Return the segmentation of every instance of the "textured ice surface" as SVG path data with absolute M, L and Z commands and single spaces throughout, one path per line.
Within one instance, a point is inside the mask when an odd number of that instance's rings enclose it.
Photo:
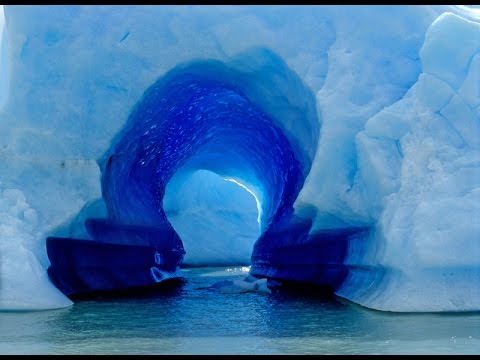
M 0 204 L 1 308 L 55 308 L 71 304 L 47 279 L 46 236 L 88 237 L 82 221 L 90 217 L 108 217 L 128 225 L 151 225 L 168 219 L 185 242 L 185 262 L 211 264 L 244 261 L 253 251 L 252 270 L 256 275 L 279 276 L 329 285 L 339 295 L 370 308 L 392 311 L 459 311 L 480 309 L 480 50 L 480 9 L 454 6 L 4 6 L 5 26 L 0 12 L 0 60 Z M 222 178 L 232 178 L 246 186 L 256 197 L 243 190 Z M 256 199 L 260 205 L 260 224 L 256 223 Z

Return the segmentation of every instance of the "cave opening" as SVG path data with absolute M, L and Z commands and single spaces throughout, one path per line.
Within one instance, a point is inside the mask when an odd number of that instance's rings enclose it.
M 294 211 L 293 205 L 309 172 L 317 147 L 320 126 L 313 94 L 279 56 L 265 48 L 249 50 L 227 63 L 214 60 L 200 60 L 176 66 L 150 86 L 133 109 L 124 127 L 112 140 L 112 144 L 100 161 L 102 193 L 108 214 L 107 219 L 86 219 L 86 228 L 100 249 L 106 242 L 111 246 L 120 242 L 131 249 L 117 249 L 128 253 L 132 264 L 127 267 L 120 261 L 110 261 L 117 267 L 115 275 L 107 269 L 108 277 L 115 277 L 115 286 L 129 286 L 139 278 L 138 284 L 148 283 L 145 273 L 156 282 L 172 277 L 177 267 L 183 264 L 198 266 L 242 265 L 250 263 L 253 250 L 266 232 L 290 221 Z M 125 278 L 132 277 L 122 285 L 118 274 L 120 266 L 124 267 Z M 72 259 L 81 259 L 79 248 L 72 252 Z M 153 248 L 154 254 L 144 255 L 145 247 Z M 144 264 L 143 256 L 154 262 L 151 267 Z M 91 282 L 96 286 L 105 286 L 106 280 Z
M 261 203 L 254 193 L 239 181 L 231 178 L 226 178 L 207 170 L 197 170 L 186 174 L 176 173 L 167 185 L 163 202 L 163 207 L 169 221 L 182 240 L 186 253 L 181 267 L 224 266 L 249 266 L 252 246 L 261 234 Z
M 294 212 L 293 205 L 310 169 L 319 136 L 319 123 L 313 94 L 279 56 L 266 49 L 253 49 L 227 63 L 213 60 L 201 60 L 179 65 L 167 73 L 149 88 L 133 110 L 124 129 L 119 133 L 104 158 L 102 188 L 110 219 L 118 222 L 146 226 L 171 225 L 191 250 L 184 258 L 185 263 L 205 265 L 247 263 L 255 242 L 268 229 L 288 220 Z M 240 197 L 239 192 L 222 190 L 229 184 L 219 181 L 226 179 L 235 182 L 249 191 Z M 251 212 L 256 210 L 260 227 L 256 228 L 240 216 Z M 239 210 L 240 199 L 253 194 L 256 206 Z M 237 202 L 236 214 L 228 213 L 221 205 L 229 201 Z M 233 255 L 234 250 L 222 251 L 228 246 L 238 249 L 238 256 Z M 236 245 L 233 245 L 235 234 L 239 234 Z M 186 239 L 197 239 L 195 249 L 192 241 Z M 235 228 L 243 228 L 244 233 L 237 232 Z M 207 227 L 213 232 L 208 234 Z M 200 229 L 206 229 L 202 235 Z

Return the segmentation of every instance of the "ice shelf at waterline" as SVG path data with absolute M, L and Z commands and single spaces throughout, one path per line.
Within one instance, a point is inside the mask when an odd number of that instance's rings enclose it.
M 87 6 L 83 5 L 23 6 L 0 6 L 0 310 L 61 308 L 73 304 L 48 278 L 47 237 L 54 244 L 81 241 L 86 263 L 93 259 L 86 248 L 112 243 L 111 233 L 139 252 L 141 260 L 129 262 L 146 268 L 137 278 L 153 282 L 165 271 L 177 277 L 176 266 L 251 264 L 251 275 L 327 285 L 338 295 L 366 307 L 388 311 L 480 311 L 480 9 L 475 6 L 227 6 L 211 5 Z M 143 245 L 133 240 L 135 231 L 148 237 L 166 233 Z M 121 264 L 117 259 L 99 264 L 108 268 Z M 81 251 L 70 254 L 82 264 Z M 57 268 L 68 272 L 68 262 Z M 120 258 L 129 252 L 117 248 Z

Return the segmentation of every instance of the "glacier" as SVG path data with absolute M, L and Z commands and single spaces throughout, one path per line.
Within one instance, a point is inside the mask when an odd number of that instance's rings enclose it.
M 46 249 L 46 238 L 86 239 L 93 245 L 97 236 L 119 237 L 128 243 L 131 233 L 157 234 L 148 229 L 164 226 L 171 240 L 154 239 L 154 245 L 178 255 L 170 264 L 187 266 L 250 265 L 250 275 L 326 286 L 340 297 L 375 310 L 402 312 L 480 311 L 480 35 L 480 6 L 420 5 L 359 6 L 191 5 L 96 5 L 0 6 L 0 310 L 39 310 L 72 306 L 72 300 L 53 284 L 47 272 L 51 262 Z M 161 276 L 155 270 L 146 277 Z

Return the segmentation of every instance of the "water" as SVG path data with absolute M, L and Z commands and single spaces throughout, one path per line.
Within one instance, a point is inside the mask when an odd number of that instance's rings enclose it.
M 0 354 L 6 354 L 476 354 L 480 353 L 480 313 L 446 314 L 398 314 L 373 311 L 330 296 L 302 292 L 224 294 L 214 290 L 200 289 L 221 280 L 243 278 L 248 268 L 206 268 L 184 269 L 185 282 L 168 285 L 163 289 L 129 298 L 107 297 L 77 301 L 71 308 L 33 312 L 0 312 Z

